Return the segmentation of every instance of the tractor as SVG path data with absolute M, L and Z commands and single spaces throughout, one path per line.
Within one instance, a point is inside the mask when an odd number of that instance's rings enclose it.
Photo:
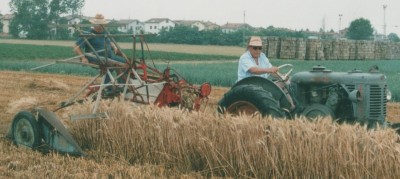
M 207 103 L 209 94 L 211 93 L 211 85 L 206 82 L 199 86 L 187 82 L 179 73 L 167 66 L 165 70 L 158 70 L 154 62 L 150 65 L 146 63 L 145 51 L 151 59 L 151 52 L 146 41 L 146 34 L 137 35 L 133 34 L 110 34 L 104 26 L 105 34 L 94 34 L 86 33 L 81 30 L 86 25 L 74 25 L 81 37 L 85 39 L 85 43 L 91 47 L 92 51 L 81 55 L 33 68 L 30 70 L 35 70 L 49 66 L 58 63 L 69 63 L 87 66 L 98 70 L 99 74 L 85 83 L 79 91 L 67 100 L 60 102 L 58 106 L 52 109 L 45 107 L 39 107 L 32 109 L 28 109 L 21 111 L 15 115 L 7 135 L 16 145 L 46 152 L 52 151 L 81 156 L 85 154 L 56 114 L 58 110 L 86 101 L 93 102 L 94 104 L 91 112 L 83 115 L 70 116 L 70 120 L 93 119 L 106 118 L 107 114 L 99 112 L 98 108 L 101 100 L 119 98 L 138 104 L 154 104 L 160 107 L 178 107 L 190 111 L 194 110 L 199 111 L 203 103 Z M 126 59 L 126 64 L 116 66 L 110 63 L 108 58 L 100 55 L 94 49 L 87 39 L 99 37 L 107 39 L 116 45 L 121 56 Z M 113 37 L 126 38 L 132 38 L 132 56 L 125 55 Z M 98 64 L 88 64 L 77 61 L 82 55 L 95 57 L 102 63 Z M 112 81 L 106 82 L 107 75 Z
M 323 66 L 319 65 L 315 66 L 309 71 L 303 71 L 290 76 L 294 66 L 290 64 L 281 65 L 275 79 L 267 79 L 255 76 L 246 78 L 239 81 L 227 92 L 219 102 L 218 112 L 223 113 L 227 113 L 235 115 L 243 114 L 252 115 L 258 114 L 262 116 L 270 116 L 276 118 L 280 118 L 293 119 L 299 116 L 303 116 L 311 120 L 321 117 L 328 117 L 338 122 L 355 123 L 359 123 L 374 127 L 377 125 L 386 126 L 392 125 L 385 121 L 387 110 L 387 103 L 391 98 L 391 94 L 387 87 L 386 76 L 379 72 L 378 66 L 373 66 L 368 72 L 364 72 L 354 69 L 347 72 L 337 72 L 330 70 Z M 281 71 L 287 71 L 282 74 Z

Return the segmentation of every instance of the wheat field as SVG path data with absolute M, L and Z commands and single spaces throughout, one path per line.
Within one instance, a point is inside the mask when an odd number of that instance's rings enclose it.
M 140 106 L 120 100 L 103 101 L 99 109 L 109 115 L 105 120 L 85 120 L 73 122 L 68 119 L 72 115 L 87 114 L 93 104 L 87 103 L 60 110 L 58 114 L 88 156 L 82 157 L 72 157 L 55 153 L 45 154 L 15 146 L 4 138 L 13 116 L 20 110 L 38 106 L 52 108 L 75 92 L 88 78 L 83 77 L 36 73 L 0 71 L 0 80 L 2 87 L 0 102 L 0 108 L 4 111 L 0 115 L 0 178 L 221 178 L 388 178 L 398 178 L 400 174 L 400 138 L 392 129 L 367 130 L 364 126 L 354 125 L 339 125 L 328 119 L 321 119 L 316 122 L 310 122 L 304 119 L 286 120 L 253 118 L 246 116 L 220 116 L 215 111 L 216 103 L 228 89 L 217 87 L 213 88 L 207 108 L 200 112 L 190 112 L 176 108 L 159 108 L 152 105 Z M 388 107 L 388 121 L 398 121 L 400 104 L 390 103 Z

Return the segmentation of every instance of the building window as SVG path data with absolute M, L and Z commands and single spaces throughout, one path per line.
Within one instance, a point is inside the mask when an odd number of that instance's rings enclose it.
M 150 29 L 152 29 L 152 26 L 150 26 Z
M 157 26 L 154 26 L 154 29 L 157 29 Z

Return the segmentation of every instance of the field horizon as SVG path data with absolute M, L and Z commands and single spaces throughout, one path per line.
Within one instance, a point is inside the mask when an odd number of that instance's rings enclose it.
M 150 50 L 158 51 L 173 52 L 183 53 L 198 54 L 224 55 L 231 56 L 239 56 L 245 51 L 245 47 L 232 46 L 228 46 L 206 45 L 201 45 L 179 44 L 172 44 L 152 43 L 148 43 Z M 15 39 L 0 39 L 0 43 L 17 44 L 41 45 L 62 46 L 67 47 L 71 47 L 72 52 L 72 47 L 75 41 L 71 40 L 64 40 L 66 41 L 58 40 L 37 40 Z M 120 47 L 123 49 L 132 49 L 133 46 L 132 43 L 124 42 L 119 42 Z M 138 43 L 136 47 L 139 47 Z

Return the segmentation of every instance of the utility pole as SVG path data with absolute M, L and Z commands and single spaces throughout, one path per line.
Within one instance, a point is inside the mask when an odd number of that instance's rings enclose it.
M 383 5 L 384 17 L 383 31 L 384 35 L 384 39 L 386 39 L 386 11 L 387 5 Z
M 243 18 L 244 22 L 243 29 L 243 46 L 246 47 L 245 36 L 246 25 L 245 16 L 245 11 L 243 11 Z
M 338 32 L 340 38 L 341 36 L 341 32 L 340 34 L 341 28 L 341 21 L 343 14 L 339 14 L 339 23 Z

